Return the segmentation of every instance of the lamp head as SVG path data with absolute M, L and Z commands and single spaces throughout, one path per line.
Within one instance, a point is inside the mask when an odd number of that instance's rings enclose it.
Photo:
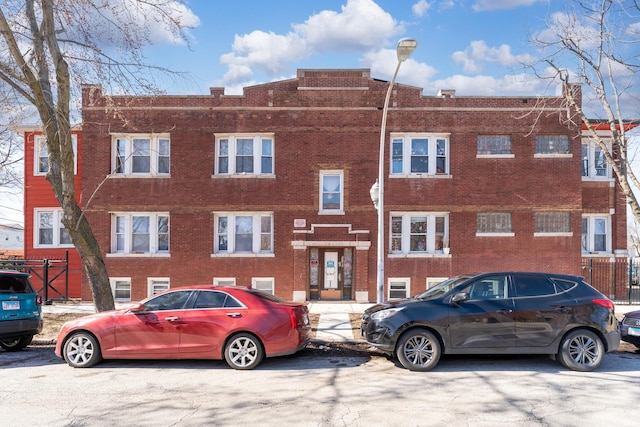
M 405 61 L 413 52 L 417 46 L 417 41 L 413 39 L 401 39 L 397 45 L 397 57 L 399 62 Z

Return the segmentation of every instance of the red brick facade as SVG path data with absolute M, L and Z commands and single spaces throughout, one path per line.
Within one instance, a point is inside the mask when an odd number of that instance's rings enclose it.
M 377 178 L 381 118 L 388 82 L 371 79 L 368 70 L 300 70 L 294 79 L 245 88 L 243 96 L 225 96 L 222 89 L 212 89 L 210 96 L 106 97 L 99 86 L 83 86 L 82 202 L 105 255 L 109 276 L 130 279 L 132 301 L 148 296 L 148 278 L 168 278 L 172 287 L 196 283 L 212 283 L 215 278 L 234 279 L 237 285 L 249 285 L 255 277 L 272 279 L 274 293 L 288 299 L 334 299 L 376 301 L 376 257 L 377 215 L 368 191 Z M 574 114 L 562 107 L 560 98 L 512 97 L 423 96 L 421 88 L 397 85 L 391 96 L 386 129 L 385 170 L 385 285 L 397 279 L 408 285 L 407 295 L 424 291 L 429 281 L 462 273 L 492 270 L 541 270 L 581 274 L 583 213 L 601 214 L 610 218 L 610 255 L 626 248 L 625 202 L 613 180 L 583 181 L 581 174 L 581 127 L 566 120 Z M 170 140 L 170 174 L 159 177 L 113 176 L 115 139 L 118 135 L 159 134 Z M 273 174 L 219 175 L 216 171 L 216 135 L 270 135 L 273 140 Z M 165 213 L 170 218 L 169 249 L 166 254 L 121 254 L 114 250 L 114 214 L 139 213 Z M 390 174 L 392 151 L 389 138 L 407 134 L 443 135 L 447 143 L 446 173 L 407 176 Z M 218 213 L 272 215 L 272 250 L 259 254 L 216 252 L 216 220 Z M 394 253 L 390 249 L 391 217 L 412 217 L 412 213 L 444 217 L 448 231 L 443 248 Z M 342 177 L 342 210 L 333 214 L 320 211 L 322 171 L 335 171 Z M 536 213 L 568 213 L 570 231 L 542 234 L 536 232 Z M 478 135 L 509 135 L 510 155 L 478 156 Z M 569 142 L 568 155 L 536 155 L 537 135 L 567 135 Z M 510 214 L 511 226 L 508 233 L 479 233 L 479 214 Z M 336 255 L 338 289 L 325 289 L 330 258 Z M 90 300 L 89 287 L 84 283 L 81 297 Z M 404 228 L 402 239 L 414 240 Z

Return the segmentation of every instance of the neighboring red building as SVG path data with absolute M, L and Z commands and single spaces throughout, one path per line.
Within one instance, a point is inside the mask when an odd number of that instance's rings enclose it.
M 41 128 L 31 127 L 24 127 L 19 129 L 24 135 L 24 259 L 35 261 L 28 265 L 37 267 L 40 261 L 49 260 L 52 268 L 48 277 L 50 284 L 47 295 L 48 299 L 82 298 L 82 266 L 80 258 L 71 241 L 68 234 L 60 222 L 62 211 L 51 186 L 46 177 L 49 168 L 46 141 Z M 82 149 L 82 136 L 79 129 L 74 129 L 73 134 L 74 148 L 77 154 Z M 81 192 L 79 172 L 82 166 L 82 158 L 76 156 L 76 171 L 75 180 L 77 194 Z M 41 283 L 42 273 L 38 270 L 39 277 L 33 277 L 34 285 Z
M 103 251 L 116 300 L 138 300 L 163 288 L 196 283 L 251 285 L 293 300 L 376 300 L 377 213 L 368 193 L 377 176 L 382 107 L 389 82 L 372 79 L 368 69 L 344 70 L 298 70 L 297 78 L 245 88 L 243 96 L 228 96 L 218 87 L 206 96 L 178 95 L 151 97 L 106 96 L 98 85 L 83 86 L 82 140 L 78 145 L 82 166 L 82 199 L 85 211 Z M 421 88 L 398 85 L 393 90 L 388 113 L 385 158 L 385 300 L 412 295 L 445 278 L 461 273 L 494 270 L 537 270 L 584 274 L 584 259 L 626 260 L 626 205 L 608 165 L 600 165 L 597 149 L 582 145 L 581 127 L 559 97 L 459 97 L 452 91 L 443 91 L 437 96 L 423 96 Z M 92 298 L 86 282 L 82 288 L 82 299 Z M 39 201 L 24 212 L 49 205 Z

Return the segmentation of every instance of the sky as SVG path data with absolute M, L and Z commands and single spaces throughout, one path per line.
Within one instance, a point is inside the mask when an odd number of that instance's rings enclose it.
M 546 85 L 523 76 L 522 62 L 534 58 L 534 50 L 529 41 L 530 34 L 540 34 L 546 27 L 545 23 L 563 2 L 543 0 L 348 0 L 241 0 L 225 3 L 223 10 L 217 1 L 190 0 L 187 4 L 192 15 L 183 15 L 195 28 L 189 31 L 190 46 L 159 44 L 148 50 L 149 60 L 176 70 L 190 70 L 191 78 L 166 88 L 169 93 L 208 93 L 210 87 L 224 87 L 227 94 L 241 94 L 242 87 L 294 77 L 298 68 L 370 68 L 373 77 L 390 80 L 396 65 L 395 49 L 398 39 L 412 38 L 418 41 L 418 48 L 401 67 L 397 80 L 401 83 L 422 87 L 425 95 L 435 95 L 440 89 L 453 88 L 461 95 L 529 95 L 543 90 Z
M 530 41 L 532 37 L 546 38 L 550 22 L 558 22 L 571 1 L 560 0 L 238 0 L 227 2 L 215 0 L 185 0 L 184 5 L 176 5 L 173 15 L 187 26 L 188 44 L 179 42 L 159 25 L 151 25 L 149 36 L 154 44 L 145 50 L 146 62 L 174 70 L 188 72 L 187 78 L 161 80 L 161 88 L 168 94 L 208 94 L 211 87 L 225 87 L 225 94 L 241 94 L 243 87 L 295 77 L 297 69 L 342 68 L 369 68 L 374 79 L 391 80 L 397 62 L 395 48 L 400 39 L 411 38 L 419 42 L 416 50 L 400 67 L 397 82 L 423 88 L 424 96 L 435 96 L 440 89 L 454 89 L 457 96 L 528 96 L 546 94 L 557 89 L 544 80 L 536 79 L 521 65 L 539 59 L 540 52 Z M 22 219 L 21 202 L 0 197 L 0 224 Z M 637 40 L 640 33 L 640 21 L 634 16 L 625 25 Z M 637 97 L 631 104 L 631 117 L 639 118 Z M 148 22 L 153 22 L 153 16 L 145 16 Z

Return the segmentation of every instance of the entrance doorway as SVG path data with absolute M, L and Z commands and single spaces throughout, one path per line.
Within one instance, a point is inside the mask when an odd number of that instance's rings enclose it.
M 313 300 L 353 300 L 353 248 L 310 248 L 310 265 L 309 298 Z

